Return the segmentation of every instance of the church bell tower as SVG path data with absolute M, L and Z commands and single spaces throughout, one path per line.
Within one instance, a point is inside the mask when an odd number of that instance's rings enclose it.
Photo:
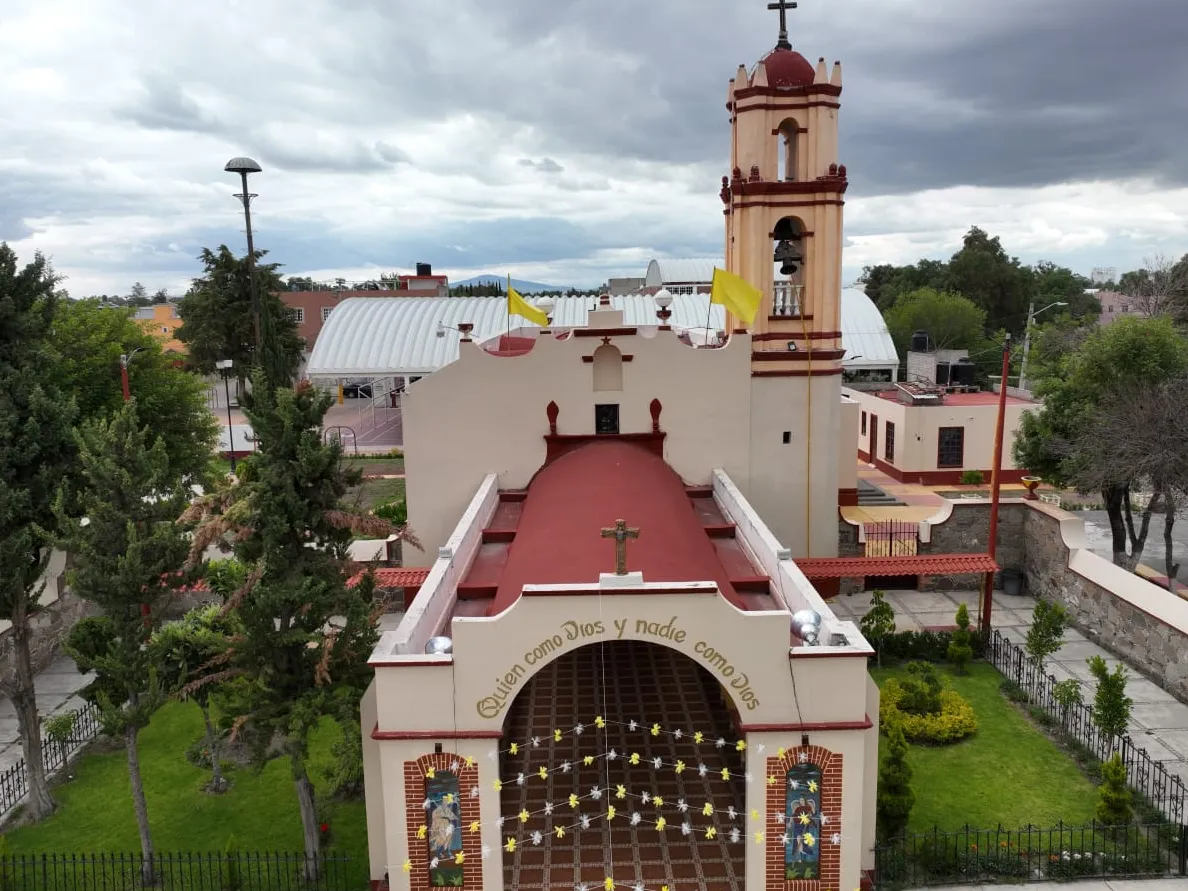
M 838 163 L 838 116 L 842 66 L 836 61 L 830 70 L 822 57 L 815 66 L 790 46 L 786 15 L 798 3 L 778 0 L 767 7 L 780 13 L 778 44 L 749 71 L 742 65 L 729 86 L 727 107 L 732 117 L 731 175 L 722 177 L 727 268 L 764 292 L 763 303 L 749 330 L 752 336 L 751 499 L 784 545 L 798 557 L 837 556 L 838 465 L 853 451 L 853 444 L 839 442 L 842 361 L 843 355 L 840 315 L 844 193 L 847 187 L 846 168 Z M 742 331 L 747 327 L 739 318 L 727 317 L 728 331 Z

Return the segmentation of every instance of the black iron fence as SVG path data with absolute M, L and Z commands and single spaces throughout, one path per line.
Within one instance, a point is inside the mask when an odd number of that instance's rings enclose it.
M 348 873 L 349 858 L 342 856 L 320 856 L 309 858 L 302 854 L 231 852 L 222 854 L 172 853 L 155 855 L 150 861 L 138 854 L 61 855 L 57 854 L 11 855 L 0 856 L 0 890 L 7 891 L 134 891 L 150 887 L 159 891 L 356 891 L 366 885 Z
M 54 739 L 43 734 L 42 738 L 43 758 L 47 775 L 51 775 L 66 766 L 70 758 L 99 734 L 100 730 L 99 714 L 96 705 L 89 704 L 74 712 L 70 735 L 63 739 Z M 20 803 L 28 792 L 28 774 L 25 761 L 21 759 L 0 774 L 0 818 L 6 814 Z M 4 885 L 0 883 L 0 891 L 7 891 Z
M 1100 761 L 1106 761 L 1118 752 L 1126 768 L 1128 785 L 1146 799 L 1170 821 L 1177 824 L 1185 823 L 1188 791 L 1180 777 L 1170 772 L 1126 735 L 1115 737 L 1101 731 L 1094 723 L 1090 707 L 1082 702 L 1067 708 L 1057 700 L 1053 692 L 1058 680 L 1052 675 L 1047 673 L 1021 648 L 994 630 L 988 643 L 986 657 L 1004 677 L 1018 686 L 1034 705 L 1047 714 L 1068 738 L 1083 747 Z
M 1180 876 L 1188 875 L 1188 834 L 1183 827 L 1164 823 L 1113 828 L 1096 823 L 1087 826 L 1040 828 L 940 831 L 906 835 L 875 846 L 876 885 L 881 890 L 931 885 L 971 884 L 1104 878 Z
M 905 521 L 885 521 L 863 524 L 864 556 L 869 557 L 914 556 L 918 553 L 918 538 L 919 524 Z

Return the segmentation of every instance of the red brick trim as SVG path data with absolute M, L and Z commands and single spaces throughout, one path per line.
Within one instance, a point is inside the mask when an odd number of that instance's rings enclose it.
M 843 756 L 818 746 L 790 748 L 783 757 L 768 757 L 765 776 L 776 776 L 777 782 L 769 787 L 766 821 L 766 891 L 839 891 L 841 852 L 841 845 L 832 844 L 829 839 L 833 832 L 841 832 Z M 789 768 L 801 763 L 812 763 L 821 769 L 821 813 L 827 820 L 821 827 L 819 861 L 820 879 L 787 881 L 785 877 L 785 849 L 780 837 L 792 828 L 775 818 L 785 813 L 787 802 L 785 777 Z M 799 760 L 803 752 L 806 761 Z
M 480 796 L 471 796 L 470 791 L 478 786 L 478 765 L 469 767 L 454 753 L 426 754 L 414 761 L 405 761 L 404 766 L 407 854 L 412 865 L 409 881 L 411 891 L 430 891 L 427 840 L 417 837 L 418 828 L 425 823 L 426 815 L 423 805 L 425 798 L 425 772 L 430 768 L 439 771 L 448 771 L 455 760 L 459 763 L 458 769 L 459 807 L 465 860 L 463 866 L 463 888 L 476 890 L 482 888 L 482 870 L 481 833 L 470 831 L 470 823 L 480 820 Z
M 770 724 L 742 724 L 740 730 L 745 733 L 760 732 L 815 732 L 870 729 L 873 725 L 869 716 L 865 716 L 863 720 L 853 721 L 805 723 Z M 860 654 L 865 658 L 867 654 Z
M 471 739 L 500 739 L 503 735 L 502 730 L 458 730 L 400 731 L 384 731 L 378 730 L 378 723 L 371 733 L 371 738 L 375 740 L 448 740 Z

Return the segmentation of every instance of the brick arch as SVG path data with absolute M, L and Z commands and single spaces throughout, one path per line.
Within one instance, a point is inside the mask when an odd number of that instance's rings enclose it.
M 411 891 L 430 891 L 427 840 L 417 838 L 417 829 L 427 821 L 423 804 L 426 798 L 425 775 L 427 770 L 456 773 L 458 780 L 463 853 L 466 857 L 463 866 L 463 889 L 480 889 L 482 885 L 481 852 L 481 832 L 470 832 L 470 824 L 480 819 L 480 796 L 473 796 L 471 790 L 479 788 L 477 763 L 467 766 L 463 757 L 453 753 L 433 753 L 404 763 L 404 778 L 406 813 L 406 838 L 408 857 L 412 865 L 409 881 Z M 458 766 L 456 772 L 450 769 L 456 761 Z
M 776 777 L 776 782 L 768 787 L 766 826 L 766 891 L 839 891 L 841 852 L 841 845 L 832 844 L 828 839 L 835 832 L 841 832 L 843 756 L 819 746 L 803 746 L 788 749 L 783 756 L 768 757 L 766 764 L 766 777 Z M 789 768 L 802 763 L 814 764 L 821 770 L 821 812 L 824 819 L 820 841 L 820 879 L 787 881 L 784 868 L 785 848 L 780 838 L 789 828 L 776 817 L 785 813 L 787 804 L 786 774 Z

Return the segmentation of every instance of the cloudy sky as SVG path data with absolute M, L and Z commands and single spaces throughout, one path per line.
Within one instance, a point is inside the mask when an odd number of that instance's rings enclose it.
M 51 256 L 72 294 L 126 293 L 134 280 L 180 293 L 196 270 L 201 246 L 244 246 L 234 178 L 221 170 L 231 155 L 250 154 L 265 168 L 252 182 L 257 241 L 292 274 L 361 279 L 424 260 L 457 279 L 481 271 L 568 284 L 596 284 L 611 274 L 640 274 L 652 256 L 715 256 L 723 251 L 718 182 L 728 165 L 727 82 L 741 62 L 750 65 L 774 45 L 777 25 L 764 0 L 210 0 L 197 4 L 146 0 L 5 0 L 0 28 L 0 64 L 5 106 L 0 118 L 0 237 L 26 256 L 38 248 Z M 802 0 L 790 30 L 797 50 L 843 61 L 842 159 L 850 169 L 845 266 L 851 280 L 867 264 L 949 256 L 972 223 L 988 229 L 1024 260 L 1052 259 L 1086 273 L 1094 266 L 1136 267 L 1149 255 L 1188 253 L 1188 10 L 1182 0 Z

